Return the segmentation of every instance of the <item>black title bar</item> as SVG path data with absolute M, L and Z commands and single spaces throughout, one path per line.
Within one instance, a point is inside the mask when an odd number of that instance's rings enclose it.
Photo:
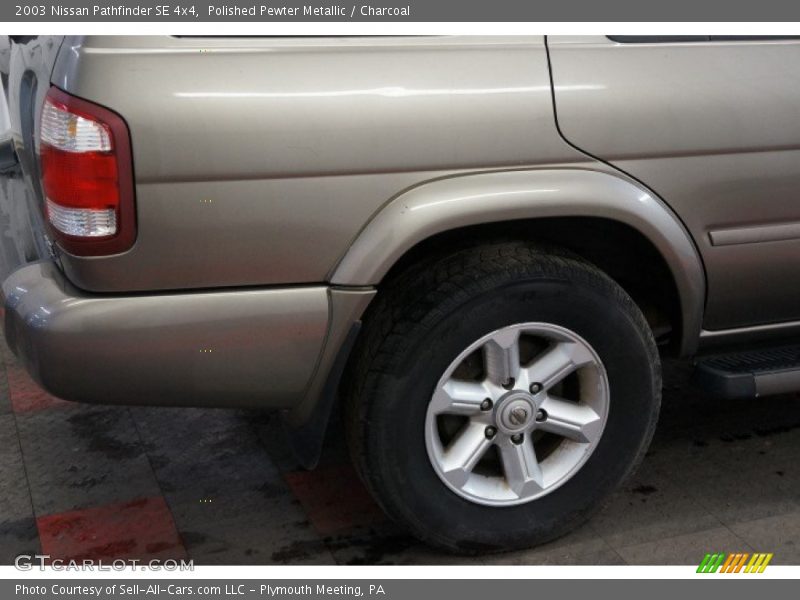
M 217 0 L 213 1 L 163 0 L 157 2 L 142 0 L 32 0 L 6 0 L 0 4 L 0 22 L 113 22 L 136 21 L 161 22 L 357 22 L 361 21 L 384 22 L 643 22 L 773 22 L 800 21 L 800 3 L 793 0 L 692 0 L 550 0 L 376 0 L 369 2 L 301 1 L 283 0 Z

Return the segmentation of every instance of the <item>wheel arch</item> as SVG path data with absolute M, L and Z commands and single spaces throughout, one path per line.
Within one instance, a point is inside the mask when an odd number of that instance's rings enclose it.
M 675 214 L 654 194 L 636 182 L 615 174 L 576 168 L 557 168 L 486 173 L 453 177 L 424 184 L 397 196 L 383 207 L 362 230 L 331 275 L 331 284 L 338 286 L 378 286 L 415 257 L 454 244 L 479 243 L 483 240 L 523 236 L 564 246 L 610 273 L 635 300 L 640 291 L 631 289 L 632 277 L 620 282 L 607 248 L 621 248 L 623 255 L 639 257 L 639 263 L 654 270 L 653 276 L 669 279 L 668 292 L 673 294 L 678 307 L 672 311 L 676 334 L 673 347 L 678 355 L 694 354 L 700 334 L 705 298 L 705 276 L 700 256 L 691 237 Z

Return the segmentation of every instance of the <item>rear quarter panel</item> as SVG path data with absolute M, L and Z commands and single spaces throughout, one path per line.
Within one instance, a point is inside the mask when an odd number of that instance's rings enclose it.
M 397 194 L 422 182 L 455 173 L 554 164 L 580 159 L 559 137 L 554 123 L 545 48 L 541 37 L 307 38 L 195 39 L 160 37 L 92 37 L 66 39 L 52 81 L 71 93 L 109 107 L 121 114 L 130 126 L 136 179 L 138 238 L 130 252 L 109 257 L 87 259 L 65 255 L 61 261 L 70 279 L 85 290 L 120 291 L 325 282 L 354 239 L 375 212 Z

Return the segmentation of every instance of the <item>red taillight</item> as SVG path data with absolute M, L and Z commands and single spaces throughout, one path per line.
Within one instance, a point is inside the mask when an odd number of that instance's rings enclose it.
M 52 86 L 46 97 L 42 112 L 40 138 L 40 157 L 46 216 L 54 237 L 67 252 L 78 255 L 97 255 L 119 253 L 131 247 L 136 236 L 133 182 L 129 134 L 126 124 L 120 116 L 105 108 L 70 95 Z

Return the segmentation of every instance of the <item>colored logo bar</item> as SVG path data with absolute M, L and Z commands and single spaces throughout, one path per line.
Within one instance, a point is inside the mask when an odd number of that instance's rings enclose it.
M 769 563 L 775 554 L 772 553 L 733 553 L 729 554 L 723 553 L 706 553 L 696 571 L 698 573 L 763 573 Z

